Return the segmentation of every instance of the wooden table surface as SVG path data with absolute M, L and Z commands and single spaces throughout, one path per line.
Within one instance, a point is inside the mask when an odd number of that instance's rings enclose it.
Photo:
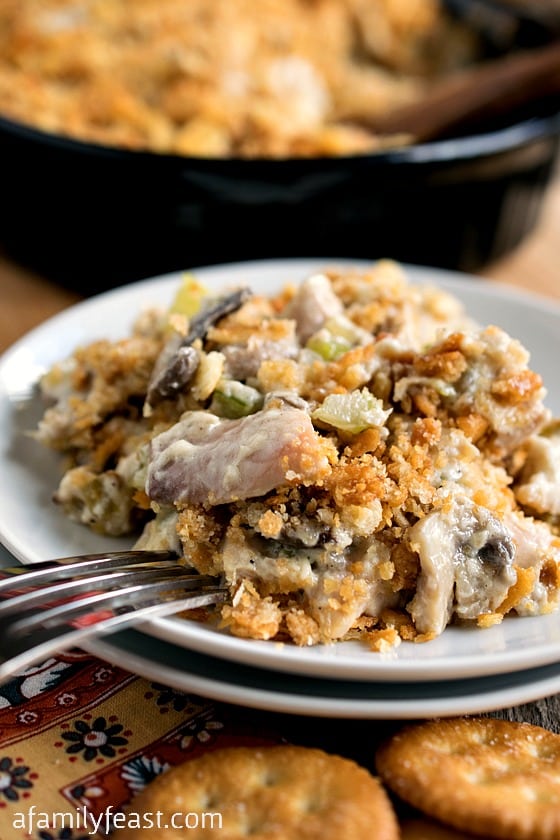
M 560 178 L 557 178 L 548 191 L 539 222 L 534 232 L 512 253 L 498 262 L 487 266 L 479 273 L 484 276 L 560 300 Z M 80 299 L 77 293 L 62 288 L 19 266 L 0 254 L 0 352 L 33 327 L 59 311 Z M 529 704 L 496 712 L 497 716 L 529 721 L 560 732 L 560 695 Z

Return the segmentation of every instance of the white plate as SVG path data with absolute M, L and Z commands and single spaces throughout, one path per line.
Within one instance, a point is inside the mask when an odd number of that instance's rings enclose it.
M 168 304 L 182 276 L 175 274 L 120 288 L 77 305 L 45 323 L 18 342 L 0 359 L 0 468 L 2 479 L 0 494 L 0 539 L 24 564 L 72 554 L 128 547 L 131 541 L 98 537 L 83 527 L 68 521 L 50 501 L 62 470 L 59 457 L 45 451 L 26 434 L 40 416 L 41 406 L 32 393 L 37 377 L 55 361 L 69 354 L 76 346 L 96 338 L 125 336 L 136 314 L 153 303 Z M 355 642 L 305 649 L 272 643 L 238 639 L 195 623 L 177 619 L 156 620 L 145 627 L 145 631 L 183 647 L 226 659 L 290 673 L 358 680 L 420 681 L 459 679 L 521 670 L 560 661 L 560 615 L 532 618 L 512 618 L 484 631 L 473 628 L 449 628 L 437 639 L 421 646 L 403 642 L 396 651 L 386 655 L 372 653 Z M 560 414 L 560 388 L 557 375 L 557 360 L 560 354 L 560 306 L 497 284 L 449 272 L 408 267 L 410 280 L 434 283 L 455 293 L 479 322 L 498 324 L 520 339 L 532 353 L 532 366 L 541 374 L 549 388 L 548 404 L 555 414 Z M 287 281 L 296 281 L 328 265 L 349 263 L 342 260 L 325 259 L 243 263 L 197 270 L 197 275 L 210 289 L 246 282 L 257 292 L 272 291 Z
M 185 692 L 193 692 L 215 700 L 257 709 L 317 717 L 399 720 L 483 713 L 534 701 L 560 692 L 560 663 L 507 674 L 438 682 L 382 682 L 337 680 L 288 674 L 227 661 L 190 651 L 130 629 L 110 637 L 99 638 L 84 645 L 89 652 L 135 673 Z

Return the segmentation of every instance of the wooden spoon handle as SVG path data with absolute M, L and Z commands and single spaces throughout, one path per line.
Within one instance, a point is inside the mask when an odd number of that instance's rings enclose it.
M 416 142 L 424 142 L 470 126 L 483 124 L 485 120 L 501 116 L 535 100 L 558 95 L 560 108 L 560 41 L 550 46 L 514 54 L 478 65 L 449 77 L 435 84 L 421 101 L 395 110 L 370 123 L 369 127 L 381 134 L 397 134 L 402 133 L 412 135 Z

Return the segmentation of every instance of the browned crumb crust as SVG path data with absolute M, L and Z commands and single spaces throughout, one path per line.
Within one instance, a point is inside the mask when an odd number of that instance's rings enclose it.
M 432 77 L 473 61 L 478 48 L 471 32 L 446 15 L 438 0 L 408 0 L 406 7 L 387 0 L 372 5 L 361 0 L 282 0 L 261 0 L 258 4 L 245 0 L 143 0 L 134 4 L 123 0 L 96 0 L 80 8 L 68 0 L 0 1 L 0 95 L 3 116 L 58 134 L 105 145 L 201 157 L 278 157 L 357 154 L 383 148 L 388 141 L 362 126 L 370 119 L 422 97 Z M 410 141 L 401 135 L 389 139 L 393 145 Z

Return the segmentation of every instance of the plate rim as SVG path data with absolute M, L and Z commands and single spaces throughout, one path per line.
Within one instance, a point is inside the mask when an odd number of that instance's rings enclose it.
M 134 293 L 161 283 L 179 282 L 184 274 L 200 272 L 211 275 L 232 269 L 239 270 L 268 270 L 278 266 L 285 266 L 287 270 L 308 266 L 312 269 L 335 267 L 369 267 L 380 260 L 374 259 L 340 257 L 310 258 L 300 258 L 252 260 L 196 266 L 156 275 L 109 289 L 68 306 L 38 324 L 15 341 L 0 354 L 0 370 L 21 347 L 40 336 L 46 331 L 63 324 L 65 320 L 95 307 L 99 302 Z M 438 278 L 444 285 L 451 284 L 458 288 L 471 288 L 475 281 L 483 297 L 506 294 L 508 298 L 533 307 L 546 314 L 553 314 L 560 318 L 560 301 L 549 297 L 540 292 L 532 292 L 504 281 L 492 279 L 483 275 L 436 267 L 417 265 L 392 259 L 408 273 L 417 274 L 425 282 L 434 277 L 436 286 Z
M 241 682 L 221 679 L 219 673 L 209 677 L 183 667 L 179 668 L 162 662 L 161 657 L 149 658 L 140 653 L 132 653 L 111 643 L 111 638 L 106 636 L 88 642 L 82 646 L 90 653 L 151 680 L 158 681 L 182 691 L 193 692 L 216 701 L 273 712 L 344 719 L 411 720 L 426 717 L 452 717 L 462 715 L 483 713 L 538 700 L 556 693 L 560 690 L 560 663 L 553 663 L 543 669 L 549 673 L 539 679 L 527 679 L 524 670 L 504 677 L 511 677 L 511 685 L 471 693 L 468 697 L 458 693 L 419 698 L 412 697 L 405 699 L 392 697 L 356 699 L 321 696 L 290 691 L 290 677 L 287 681 L 286 690 L 279 691 L 266 687 L 248 687 Z M 171 650 L 176 646 L 171 643 L 163 642 Z M 191 651 L 184 649 L 179 652 L 188 655 Z M 458 681 L 462 684 L 469 683 L 469 679 Z

